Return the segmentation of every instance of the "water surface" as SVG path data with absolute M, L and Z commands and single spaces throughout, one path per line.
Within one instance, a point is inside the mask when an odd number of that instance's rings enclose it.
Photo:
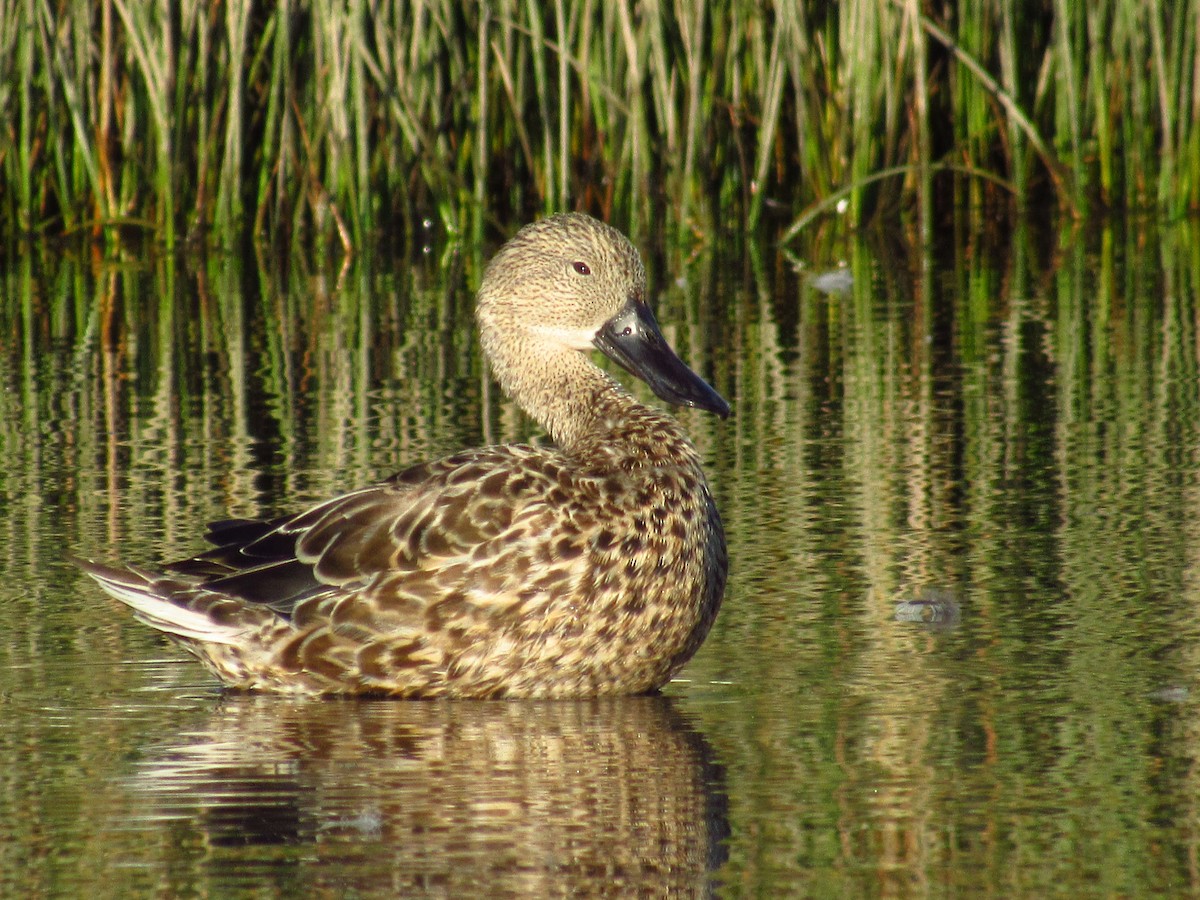
M 485 378 L 469 317 L 481 259 L 451 251 L 413 261 L 359 260 L 341 274 L 228 257 L 170 260 L 62 254 L 36 247 L 5 263 L 0 321 L 0 602 L 0 894 L 235 895 L 812 895 L 1160 896 L 1199 893 L 1196 665 L 1200 662 L 1200 335 L 1197 331 L 1200 238 L 1194 228 L 1119 224 L 1087 234 L 1026 227 L 987 240 L 957 233 L 916 255 L 874 240 L 816 234 L 788 253 L 735 241 L 691 254 L 650 252 L 654 299 L 669 338 L 735 405 L 733 420 L 680 412 L 705 457 L 729 536 L 732 569 L 727 600 L 710 640 L 662 698 L 550 704 L 307 702 L 223 694 L 198 665 L 105 598 L 69 563 L 68 554 L 147 561 L 196 551 L 207 519 L 280 513 L 460 446 L 527 436 L 532 427 Z

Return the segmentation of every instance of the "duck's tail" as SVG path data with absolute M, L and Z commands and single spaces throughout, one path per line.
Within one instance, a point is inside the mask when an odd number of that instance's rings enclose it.
M 75 563 L 97 582 L 106 593 L 132 608 L 136 618 L 152 627 L 177 638 L 204 643 L 237 644 L 246 631 L 245 623 L 223 623 L 213 614 L 221 601 L 219 597 L 180 580 L 131 566 L 112 566 L 85 559 L 74 559 Z

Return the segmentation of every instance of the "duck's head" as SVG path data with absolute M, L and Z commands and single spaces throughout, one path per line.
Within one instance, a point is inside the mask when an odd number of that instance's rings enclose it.
M 484 350 L 506 390 L 512 391 L 520 369 L 534 378 L 543 361 L 564 352 L 599 350 L 646 383 L 663 401 L 704 409 L 725 418 L 731 412 L 728 403 L 676 355 L 663 336 L 646 299 L 646 275 L 638 252 L 621 232 L 587 215 L 571 213 L 552 216 L 523 227 L 495 256 L 486 269 L 478 294 L 477 316 Z

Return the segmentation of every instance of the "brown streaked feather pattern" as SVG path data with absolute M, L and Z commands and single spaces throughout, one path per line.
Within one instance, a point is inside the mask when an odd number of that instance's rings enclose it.
M 145 622 L 168 633 L 232 687 L 308 693 L 362 693 L 428 697 L 555 697 L 644 692 L 661 686 L 698 649 L 720 606 L 727 565 L 723 532 L 698 456 L 672 417 L 639 403 L 565 342 L 604 323 L 627 298 L 644 290 L 637 256 L 618 233 L 582 216 L 555 217 L 566 234 L 526 229 L 512 243 L 536 257 L 503 255 L 489 268 L 479 295 L 486 347 L 506 389 L 550 430 L 558 446 L 504 445 L 471 450 L 404 470 L 383 483 L 350 492 L 291 517 L 267 521 L 229 520 L 209 526 L 213 549 L 155 572 L 84 562 L 83 567 Z M 540 380 L 503 370 L 506 348 L 497 349 L 484 307 L 526 297 L 544 319 L 526 335 L 523 360 L 543 372 Z M 586 280 L 582 290 L 561 265 L 539 271 L 564 241 L 570 259 L 584 255 L 600 278 Z M 586 307 L 581 326 L 563 317 L 576 315 L 571 302 Z M 567 387 L 551 395 L 535 385 L 557 381 Z

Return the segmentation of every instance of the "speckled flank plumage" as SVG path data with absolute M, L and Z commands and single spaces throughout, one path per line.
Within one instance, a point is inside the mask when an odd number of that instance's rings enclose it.
M 585 351 L 598 347 L 647 380 L 658 395 L 726 415 L 729 407 L 667 348 L 644 302 L 645 275 L 636 251 L 620 233 L 586 216 L 571 213 L 528 225 L 500 250 L 484 274 L 477 311 L 484 351 L 503 389 L 550 433 L 554 446 L 506 445 L 474 449 L 405 470 L 382 484 L 366 487 L 280 520 L 215 522 L 208 534 L 216 548 L 156 571 L 86 562 L 81 565 L 113 596 L 131 606 L 140 619 L 170 635 L 231 687 L 306 693 L 364 693 L 416 697 L 571 697 L 648 691 L 663 685 L 696 651 L 710 628 L 723 596 L 727 564 L 723 530 L 695 449 L 670 415 L 640 403 L 592 363 Z

